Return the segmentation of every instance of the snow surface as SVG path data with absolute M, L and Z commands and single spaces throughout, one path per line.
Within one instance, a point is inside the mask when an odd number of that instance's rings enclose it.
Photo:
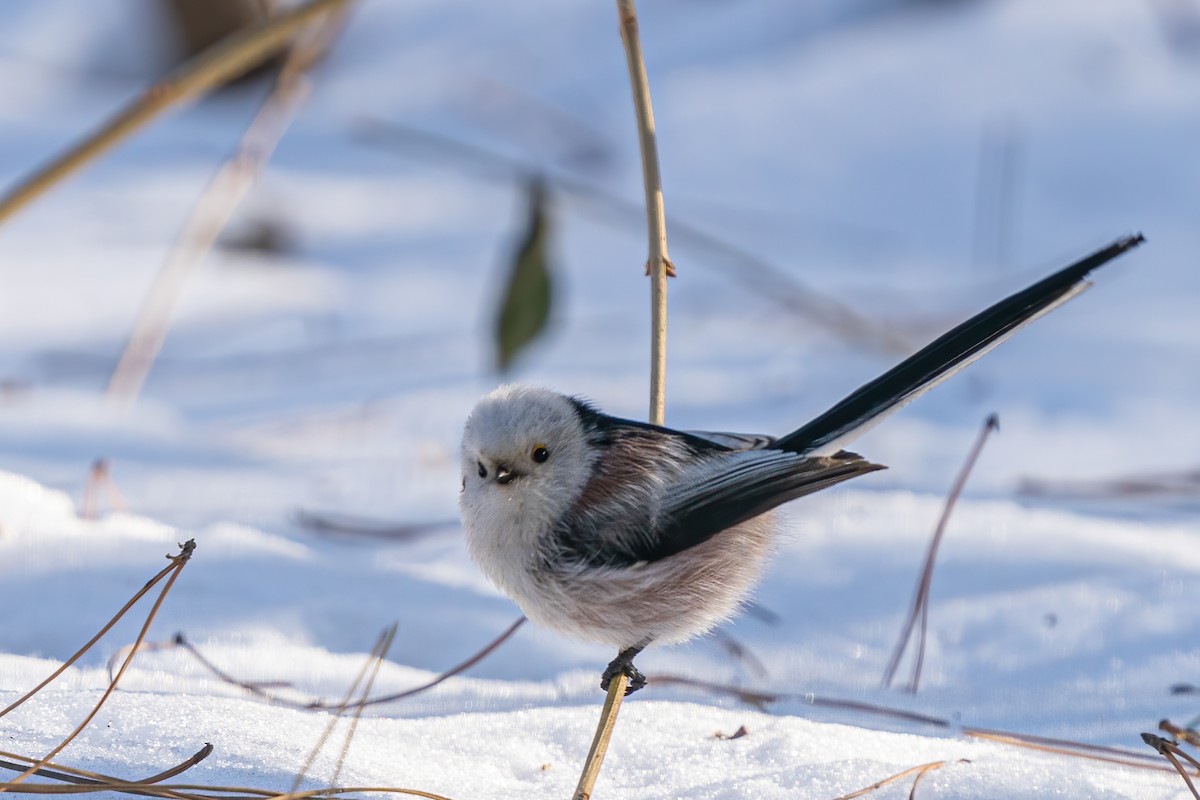
M 762 665 L 731 659 L 717 638 L 643 654 L 642 669 L 789 693 L 765 712 L 696 690 L 653 685 L 625 705 L 596 797 L 835 797 L 922 762 L 963 759 L 923 778 L 919 797 L 1186 798 L 1179 776 L 1083 762 L 966 738 L 960 727 L 994 728 L 1144 750 L 1138 733 L 1200 715 L 1198 695 L 1170 694 L 1171 685 L 1200 683 L 1200 543 L 1194 498 L 1119 504 L 1032 500 L 1013 494 L 1020 477 L 1087 479 L 1194 468 L 1200 441 L 1195 209 L 1200 201 L 1200 63 L 1145 2 L 973 2 L 947 6 L 892 1 L 691 3 L 660 0 L 641 9 L 670 212 L 920 343 L 995 298 L 1121 234 L 1142 229 L 1150 243 L 1097 275 L 1097 286 L 863 438 L 854 448 L 891 469 L 793 505 L 778 555 L 755 597 L 778 620 L 748 614 L 726 628 Z M 361 2 L 303 111 L 236 221 L 285 224 L 296 246 L 281 256 L 218 247 L 188 286 L 163 352 L 136 407 L 124 412 L 99 396 L 142 298 L 197 194 L 251 115 L 257 97 L 244 91 L 168 116 L 4 225 L 0 247 L 0 705 L 17 697 L 74 652 L 190 536 L 199 544 L 149 634 L 160 642 L 180 630 L 220 667 L 243 679 L 288 682 L 288 697 L 340 697 L 381 629 L 396 620 L 400 630 L 375 690 L 402 691 L 461 661 L 509 625 L 519 613 L 470 565 L 457 532 L 456 444 L 473 400 L 502 380 L 489 371 L 491 310 L 524 207 L 520 186 L 495 168 L 451 159 L 432 146 L 365 144 L 363 120 L 393 121 L 474 143 L 640 203 L 640 176 L 624 64 L 610 4 L 417 2 Z M 612 654 L 526 626 L 486 661 L 428 693 L 366 713 L 338 781 L 346 785 L 404 785 L 457 797 L 566 796 L 573 788 L 598 710 L 597 672 Z M 896 356 L 841 340 L 745 285 L 745 265 L 681 228 L 673 230 L 668 421 L 680 427 L 786 432 L 889 365 Z M 118 693 L 60 761 L 109 774 L 149 775 L 212 742 L 216 752 L 186 775 L 192 781 L 287 788 L 328 716 L 266 705 L 213 678 L 178 649 L 138 654 Z M 0 182 L 6 186 L 101 120 L 162 67 L 163 48 L 127 24 L 140 2 L 9 1 L 0 8 Z M 613 414 L 644 414 L 647 310 L 641 221 L 570 193 L 557 195 L 555 334 L 522 358 L 514 376 L 590 397 Z M 918 696 L 878 688 L 946 491 L 984 416 L 1002 418 L 951 521 L 934 576 L 926 667 Z M 0 721 L 5 749 L 39 756 L 76 725 L 107 685 L 106 660 L 137 635 L 132 617 L 38 697 Z M 982 163 L 998 135 L 1014 147 L 1014 200 L 1007 255 L 977 257 L 975 207 Z M 296 521 L 306 510 L 434 526 L 410 542 L 317 536 Z M 77 512 L 85 471 L 104 456 L 131 510 L 82 521 Z M 951 720 L 947 729 L 810 704 L 807 695 L 892 706 Z M 308 786 L 332 781 L 334 755 L 317 759 Z M 907 797 L 906 781 L 877 796 Z

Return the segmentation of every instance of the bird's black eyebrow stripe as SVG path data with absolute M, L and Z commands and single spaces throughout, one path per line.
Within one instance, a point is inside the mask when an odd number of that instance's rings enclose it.
M 608 438 L 611 418 L 599 411 L 588 402 L 580 398 L 574 397 L 569 399 L 583 426 L 586 435 L 590 443 L 601 444 Z

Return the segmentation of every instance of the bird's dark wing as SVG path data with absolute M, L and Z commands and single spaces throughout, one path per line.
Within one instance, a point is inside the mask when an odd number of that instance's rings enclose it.
M 761 449 L 735 450 L 708 437 L 606 416 L 581 404 L 589 439 L 600 455 L 582 496 L 557 527 L 557 546 L 566 560 L 598 566 L 624 567 L 659 560 L 702 543 L 730 527 L 761 514 L 785 502 L 882 467 L 867 462 L 855 454 L 840 453 L 831 458 L 809 457 L 777 450 Z
M 825 454 L 835 451 L 894 411 L 978 358 L 1022 327 L 1087 288 L 1086 278 L 1089 273 L 1141 243 L 1141 234 L 1123 238 L 1029 287 L 999 302 L 950 331 L 878 378 L 864 385 L 811 422 L 775 442 L 775 448 L 802 454 Z
M 693 468 L 664 492 L 665 502 L 656 521 L 655 540 L 640 553 L 645 562 L 661 559 L 700 544 L 727 529 L 773 509 L 787 502 L 885 467 L 867 461 L 857 454 L 842 451 L 830 457 L 808 457 L 778 450 L 750 450 L 732 453 Z
M 657 521 L 664 482 L 673 482 L 691 466 L 733 454 L 729 447 L 703 437 L 650 424 L 608 416 L 582 401 L 576 399 L 576 407 L 589 444 L 598 455 L 583 492 L 556 527 L 556 549 L 569 562 L 586 563 L 595 566 L 628 566 L 649 560 L 657 546 Z

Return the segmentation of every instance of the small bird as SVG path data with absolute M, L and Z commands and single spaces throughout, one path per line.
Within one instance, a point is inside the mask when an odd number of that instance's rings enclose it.
M 682 431 L 606 415 L 585 401 L 542 388 L 517 384 L 502 386 L 479 400 L 466 422 L 461 449 L 462 485 L 460 508 L 468 551 L 490 580 L 518 604 L 531 621 L 576 638 L 613 645 L 619 652 L 602 675 L 601 688 L 622 672 L 630 678 L 627 693 L 645 686 L 645 677 L 633 666 L 633 658 L 651 643 L 678 643 L 705 632 L 734 615 L 758 576 L 777 532 L 772 510 L 786 502 L 885 467 L 840 448 L 892 412 L 979 357 L 1020 328 L 1088 288 L 1087 274 L 1144 241 L 1140 234 L 1124 238 L 981 312 L 856 391 L 804 426 L 781 437 Z

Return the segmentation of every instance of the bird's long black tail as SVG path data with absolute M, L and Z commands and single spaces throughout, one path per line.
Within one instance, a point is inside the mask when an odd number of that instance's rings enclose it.
M 1069 299 L 1087 286 L 1085 279 L 1089 273 L 1145 241 L 1141 234 L 1123 238 L 990 307 L 950 331 L 876 379 L 864 385 L 809 423 L 775 442 L 772 448 L 801 453 L 829 454 L 892 412 L 982 355 L 1031 321 Z

